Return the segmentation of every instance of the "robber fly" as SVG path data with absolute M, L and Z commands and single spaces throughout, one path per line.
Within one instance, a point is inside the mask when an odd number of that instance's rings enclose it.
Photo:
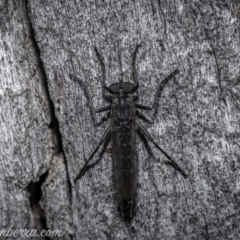
M 109 86 L 106 86 L 105 81 L 106 73 L 104 61 L 96 47 L 94 47 L 97 57 L 101 65 L 102 73 L 102 79 L 101 81 L 103 93 L 103 98 L 110 102 L 110 104 L 101 108 L 94 110 L 89 91 L 84 82 L 77 78 L 71 75 L 71 78 L 79 83 L 82 87 L 88 100 L 92 118 L 96 127 L 95 117 L 95 113 L 110 111 L 110 126 L 108 126 L 97 145 L 89 157 L 76 178 L 75 182 L 81 177 L 86 170 L 89 163 L 101 145 L 111 138 L 111 149 L 113 174 L 115 187 L 122 198 L 126 200 L 131 199 L 136 192 L 138 180 L 138 158 L 136 142 L 137 129 L 139 131 L 163 153 L 171 164 L 186 177 L 187 175 L 169 155 L 164 151 L 141 123 L 137 119 L 138 114 L 140 114 L 138 109 L 147 110 L 147 111 L 156 109 L 158 100 L 166 83 L 178 73 L 178 69 L 173 72 L 158 85 L 154 101 L 152 106 L 147 106 L 136 103 L 138 96 L 139 81 L 136 75 L 135 64 L 136 56 L 140 45 L 137 45 L 133 54 L 132 67 L 132 71 L 134 83 L 120 81 Z

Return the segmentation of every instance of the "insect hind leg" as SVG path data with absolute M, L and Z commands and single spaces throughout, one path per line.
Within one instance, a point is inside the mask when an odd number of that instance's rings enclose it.
M 158 145 L 154 139 L 147 130 L 144 126 L 143 126 L 136 120 L 137 125 L 142 134 L 158 148 L 166 157 L 171 165 L 177 170 L 178 170 L 186 179 L 187 175 L 183 169 L 179 167 L 177 163 L 166 153 L 168 152 L 166 152 Z
M 85 163 L 81 170 L 77 176 L 74 181 L 75 182 L 83 175 L 89 165 L 90 162 L 94 156 L 101 145 L 109 139 L 110 135 L 110 127 L 108 127 L 103 134 L 98 144 L 92 152 L 90 156 Z

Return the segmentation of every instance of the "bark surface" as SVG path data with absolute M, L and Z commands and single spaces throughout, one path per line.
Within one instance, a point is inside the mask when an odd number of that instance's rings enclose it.
M 0 229 L 14 228 L 62 230 L 64 236 L 51 239 L 240 239 L 240 169 L 240 67 L 240 1 L 163 1 L 159 0 L 119 1 L 26 1 L 20 0 L 12 1 L 0 0 L 0 77 L 0 157 L 0 208 L 1 212 Z M 179 74 L 167 83 L 160 98 L 153 125 L 143 123 L 161 146 L 184 170 L 189 175 L 186 179 L 168 163 L 166 157 L 151 144 L 138 139 L 137 146 L 139 161 L 139 182 L 131 219 L 127 219 L 124 214 L 125 208 L 116 191 L 113 182 L 111 157 L 103 149 L 99 149 L 92 162 L 96 163 L 74 184 L 76 177 L 109 123 L 105 121 L 99 128 L 94 127 L 87 99 L 81 86 L 70 78 L 71 73 L 87 85 L 95 108 L 106 105 L 102 97 L 101 81 L 102 75 L 101 66 L 95 53 L 94 46 L 100 52 L 106 65 L 106 85 L 120 81 L 133 82 L 132 69 L 132 58 L 136 45 L 141 43 L 136 62 L 140 98 L 139 103 L 150 106 L 153 102 L 157 84 L 175 70 L 179 69 Z M 107 113 L 98 113 L 97 122 L 107 117 Z

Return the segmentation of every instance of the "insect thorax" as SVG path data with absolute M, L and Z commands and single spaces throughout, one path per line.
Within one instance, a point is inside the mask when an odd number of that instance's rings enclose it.
M 127 97 L 120 97 L 118 98 L 117 98 L 113 106 L 112 112 L 113 114 L 115 124 L 122 126 L 126 126 L 132 121 L 133 111 L 133 107 L 131 103 Z

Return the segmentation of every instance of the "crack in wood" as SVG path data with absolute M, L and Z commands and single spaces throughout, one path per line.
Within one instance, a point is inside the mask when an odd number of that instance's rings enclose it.
M 49 125 L 49 127 L 52 131 L 54 146 L 54 152 L 53 156 L 62 153 L 63 155 L 64 163 L 66 167 L 67 179 L 68 187 L 69 191 L 70 201 L 72 204 L 72 186 L 69 175 L 68 167 L 65 154 L 63 149 L 62 142 L 62 136 L 61 134 L 58 120 L 55 114 L 55 109 L 53 101 L 50 96 L 48 80 L 47 76 L 41 56 L 40 47 L 39 49 L 38 43 L 35 37 L 35 31 L 33 27 L 29 13 L 28 6 L 28 0 L 25 0 L 25 6 L 27 19 L 29 27 L 30 35 L 36 54 L 37 60 L 38 65 L 42 76 L 43 84 L 47 98 L 49 106 L 49 109 L 51 117 L 51 121 Z M 44 181 L 42 183 L 42 176 L 45 181 L 46 178 L 44 174 L 40 177 L 40 178 L 39 182 L 33 183 L 32 182 L 29 184 L 29 188 L 33 189 L 32 188 L 31 186 L 35 186 L 35 190 L 31 190 L 30 197 L 30 199 L 36 199 L 42 194 L 41 191 L 41 186 Z M 39 203 L 34 200 L 36 206 L 40 206 Z M 45 215 L 44 211 L 45 210 L 41 209 L 43 215 L 44 214 Z M 41 207 L 36 207 L 40 210 Z M 38 224 L 35 220 L 35 224 L 37 225 Z M 31 203 L 32 200 L 30 200 L 30 205 Z M 34 184 L 36 185 L 31 185 Z
M 27 187 L 27 191 L 30 193 L 29 202 L 33 214 L 35 226 L 39 234 L 40 234 L 42 230 L 48 230 L 46 224 L 46 218 L 44 210 L 41 206 L 39 202 L 40 202 L 42 196 L 42 192 L 41 187 L 42 185 L 45 181 L 48 175 L 48 171 L 43 174 L 40 177 L 39 181 L 35 182 L 30 182 Z M 47 240 L 51 239 L 49 237 L 44 237 L 43 239 Z

